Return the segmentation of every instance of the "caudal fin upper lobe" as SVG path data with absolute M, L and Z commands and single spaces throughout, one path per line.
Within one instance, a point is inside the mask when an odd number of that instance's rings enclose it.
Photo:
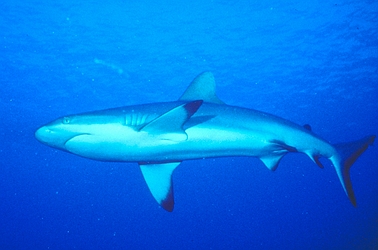
M 371 135 L 356 141 L 344 143 L 336 144 L 334 146 L 336 149 L 338 154 L 333 156 L 330 158 L 335 168 L 341 183 L 348 197 L 353 205 L 356 206 L 356 199 L 354 194 L 350 177 L 350 168 L 358 158 L 369 146 L 373 144 L 376 136 L 375 135 Z

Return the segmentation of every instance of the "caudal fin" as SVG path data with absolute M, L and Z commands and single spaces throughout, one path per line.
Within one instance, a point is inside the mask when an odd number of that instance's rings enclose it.
M 372 145 L 374 141 L 376 136 L 372 135 L 373 136 L 368 136 L 362 139 L 352 142 L 338 144 L 334 145 L 338 153 L 330 158 L 335 168 L 341 183 L 348 197 L 353 205 L 356 206 L 356 201 L 351 182 L 350 175 L 350 169 L 353 164 L 362 153 L 367 149 L 369 145 Z

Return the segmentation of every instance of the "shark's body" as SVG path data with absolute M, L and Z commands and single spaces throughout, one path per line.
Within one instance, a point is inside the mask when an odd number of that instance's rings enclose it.
M 175 102 L 157 103 L 123 107 L 112 109 L 92 112 L 60 118 L 35 131 L 37 139 L 46 144 L 87 158 L 104 161 L 135 162 L 139 163 L 144 177 L 153 196 L 162 207 L 169 211 L 173 211 L 173 192 L 171 176 L 175 168 L 184 160 L 207 158 L 211 157 L 248 156 L 258 157 L 271 170 L 275 170 L 282 157 L 289 152 L 299 152 L 307 154 L 318 166 L 323 167 L 319 161 L 320 156 L 327 158 L 333 163 L 342 185 L 352 204 L 356 204 L 349 174 L 349 169 L 356 159 L 373 143 L 375 136 L 369 136 L 355 142 L 333 145 L 313 134 L 307 125 L 303 127 L 281 118 L 265 113 L 249 109 L 226 105 L 216 97 L 214 79 L 211 73 L 206 72 L 199 75 L 192 83 L 181 98 Z

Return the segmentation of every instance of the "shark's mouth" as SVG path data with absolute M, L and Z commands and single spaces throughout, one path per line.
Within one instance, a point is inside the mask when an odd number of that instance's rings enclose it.
M 71 153 L 80 155 L 84 157 L 89 157 L 90 155 L 90 150 L 92 147 L 88 146 L 93 143 L 93 137 L 88 133 L 83 133 L 75 135 L 66 141 L 64 146 L 65 150 Z
M 64 143 L 65 145 L 66 146 L 71 143 L 74 142 L 84 142 L 84 140 L 78 139 L 81 137 L 91 135 L 90 133 L 82 133 L 78 134 L 70 138 Z

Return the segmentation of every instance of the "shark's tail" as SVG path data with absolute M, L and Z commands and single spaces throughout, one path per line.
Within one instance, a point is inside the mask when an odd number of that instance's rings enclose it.
M 374 141 L 376 136 L 372 135 L 356 141 L 346 143 L 336 144 L 334 146 L 336 149 L 338 154 L 335 155 L 329 158 L 333 164 L 335 168 L 341 183 L 348 197 L 353 205 L 356 206 L 356 201 L 351 182 L 349 170 L 353 164 L 362 153 L 367 149 L 369 145 L 372 145 Z

